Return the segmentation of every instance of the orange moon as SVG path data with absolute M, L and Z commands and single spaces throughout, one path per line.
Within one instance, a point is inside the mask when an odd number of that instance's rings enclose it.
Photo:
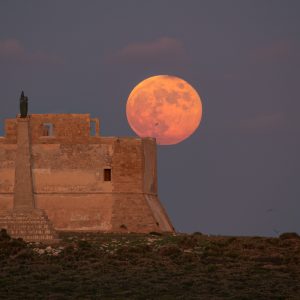
M 200 123 L 202 115 L 202 105 L 200 97 L 197 92 L 192 86 L 182 79 L 174 76 L 164 75 L 158 75 L 146 79 L 141 82 L 133 89 L 128 98 L 126 108 L 126 113 L 129 124 L 135 133 L 141 137 L 152 137 L 156 138 L 157 143 L 161 145 L 170 145 L 179 143 L 189 137 L 198 127 Z

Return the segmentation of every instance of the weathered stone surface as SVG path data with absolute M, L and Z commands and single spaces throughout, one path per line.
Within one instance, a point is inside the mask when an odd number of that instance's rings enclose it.
M 35 241 L 52 242 L 58 240 L 57 235 L 53 227 L 46 214 L 41 210 L 30 210 L 24 211 L 19 210 L 17 211 L 0 211 L 0 228 L 5 228 L 11 237 L 18 238 L 20 237 L 27 241 Z
M 17 210 L 30 210 L 34 208 L 33 184 L 32 180 L 31 163 L 31 155 L 29 131 L 29 118 L 18 118 L 17 131 L 17 147 L 15 171 L 14 199 L 14 209 Z
M 74 114 L 30 115 L 31 159 L 34 202 L 36 208 L 44 210 L 57 230 L 126 231 L 136 232 L 165 231 L 170 232 L 174 230 L 170 221 L 158 198 L 157 191 L 156 146 L 155 140 L 150 138 L 135 138 L 103 137 L 99 135 L 99 120 L 90 119 L 88 114 L 78 115 Z M 10 209 L 13 205 L 14 175 L 17 153 L 17 119 L 8 119 L 6 123 L 6 136 L 0 140 L 0 209 Z M 53 125 L 53 136 L 43 136 L 43 127 L 45 123 Z M 95 136 L 90 136 L 90 124 L 93 120 L 97 126 Z M 104 169 L 111 169 L 111 181 L 104 181 Z
M 58 239 L 50 221 L 44 211 L 35 208 L 35 204 L 33 190 L 32 165 L 31 158 L 30 128 L 30 118 L 17 118 L 17 140 L 16 155 L 11 157 L 15 158 L 14 170 L 15 170 L 13 194 L 13 203 L 12 210 L 7 209 L 12 207 L 4 201 L 3 202 L 2 208 L 7 210 L 0 212 L 0 228 L 5 228 L 11 236 L 16 238 L 20 237 L 28 241 L 54 241 Z M 13 189 L 9 182 L 8 178 L 12 179 L 9 160 L 8 158 L 7 161 L 2 164 L 3 169 L 1 175 L 4 175 L 2 181 L 2 188 L 6 188 L 7 192 L 5 196 Z M 10 157 L 9 153 L 6 149 L 2 149 L 2 155 L 6 158 Z

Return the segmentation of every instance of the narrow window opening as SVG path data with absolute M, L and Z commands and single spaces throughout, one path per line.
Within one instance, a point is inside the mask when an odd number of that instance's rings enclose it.
M 43 136 L 53 136 L 53 124 L 51 123 L 44 123 L 43 126 Z
M 104 169 L 104 181 L 111 181 L 111 169 Z
M 96 122 L 94 121 L 90 121 L 90 136 L 96 136 Z

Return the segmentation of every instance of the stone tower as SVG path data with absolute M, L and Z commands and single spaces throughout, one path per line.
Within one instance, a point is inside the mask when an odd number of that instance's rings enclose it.
M 123 137 L 104 137 L 99 134 L 99 120 L 90 118 L 89 114 L 33 114 L 25 118 L 7 119 L 5 123 L 5 137 L 0 138 L 0 210 L 13 212 L 15 214 L 26 213 L 29 219 L 31 212 L 46 219 L 49 232 L 51 232 L 51 223 L 56 231 L 89 231 L 112 232 L 136 232 L 145 233 L 153 231 L 164 232 L 173 232 L 174 230 L 169 218 L 158 197 L 157 187 L 156 144 L 155 140 L 151 138 Z M 5 225 L 0 217 L 0 228 Z

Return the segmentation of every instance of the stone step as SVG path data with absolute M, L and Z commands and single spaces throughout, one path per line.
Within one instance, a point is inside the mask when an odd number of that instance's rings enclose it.
M 33 217 L 34 218 L 26 217 L 27 218 L 23 217 L 10 217 L 4 218 L 0 216 L 0 220 L 18 220 L 27 221 L 25 220 L 30 221 L 36 221 L 47 220 L 45 221 L 49 220 L 44 217 L 35 218 Z
M 49 229 L 50 231 L 49 226 L 28 226 L 18 225 L 20 226 L 16 225 L 11 225 L 13 226 L 5 226 L 7 227 L 11 230 L 15 230 L 13 231 L 20 230 L 47 230 Z
M 31 217 L 33 218 L 27 217 L 17 216 L 13 217 L 15 216 L 9 217 L 1 217 L 0 215 L 0 219 L 7 220 L 35 220 L 39 221 L 37 220 L 42 220 L 46 218 L 40 217 Z
M 44 211 L 40 210 L 34 210 L 30 211 L 22 212 L 16 211 L 5 212 L 1 211 L 0 214 L 0 228 L 5 228 L 10 235 L 14 238 L 20 237 L 27 241 L 53 241 L 58 240 L 57 235 L 50 221 Z
M 11 224 L 7 223 L 9 224 L 4 224 L 2 225 L 7 227 L 14 228 L 49 228 L 49 226 L 46 222 L 46 224 L 33 224 L 35 223 L 30 224 L 26 223 L 28 224 L 20 223 L 9 223 Z
M 52 235 L 52 232 L 50 231 L 34 231 L 36 232 L 30 231 L 31 232 L 27 231 L 10 231 L 10 233 L 12 237 L 17 236 L 17 237 L 26 236 L 29 234 L 34 235 L 38 235 L 36 236 L 40 235 L 42 236 L 45 235 Z
M 19 220 L 16 220 L 15 223 L 12 219 L 12 221 L 4 222 L 5 221 L 0 221 L 0 224 L 4 224 L 17 225 L 17 224 L 30 225 L 37 226 L 48 225 L 48 222 L 50 221 L 37 221 L 39 222 L 35 221 L 31 222 L 32 221 L 25 221 L 23 222 Z
M 47 228 L 28 228 L 20 227 L 7 227 L 3 229 L 7 229 L 11 234 L 14 234 L 28 232 L 32 232 L 39 233 L 37 232 L 43 233 L 47 232 L 49 233 L 54 232 L 51 229 Z
M 31 215 L 27 215 L 21 214 L 23 215 L 17 214 L 13 214 L 15 215 L 0 215 L 0 218 L 9 219 L 15 218 L 20 219 L 35 219 L 37 220 L 41 219 L 45 219 L 46 217 L 46 216 L 42 214 L 40 215 L 35 215 L 29 216 Z
M 50 221 L 46 220 L 33 220 L 25 219 L 27 220 L 17 219 L 10 219 L 6 220 L 4 219 L 0 219 L 0 223 L 15 223 L 20 222 L 18 223 L 23 223 L 38 224 L 47 223 Z
M 48 221 L 48 219 L 42 218 L 43 217 L 39 218 L 33 218 L 31 219 L 27 217 L 27 218 L 20 217 L 16 217 L 4 218 L 0 217 L 0 222 L 3 221 L 7 222 L 18 221 L 26 222 L 27 221 L 33 222 Z

